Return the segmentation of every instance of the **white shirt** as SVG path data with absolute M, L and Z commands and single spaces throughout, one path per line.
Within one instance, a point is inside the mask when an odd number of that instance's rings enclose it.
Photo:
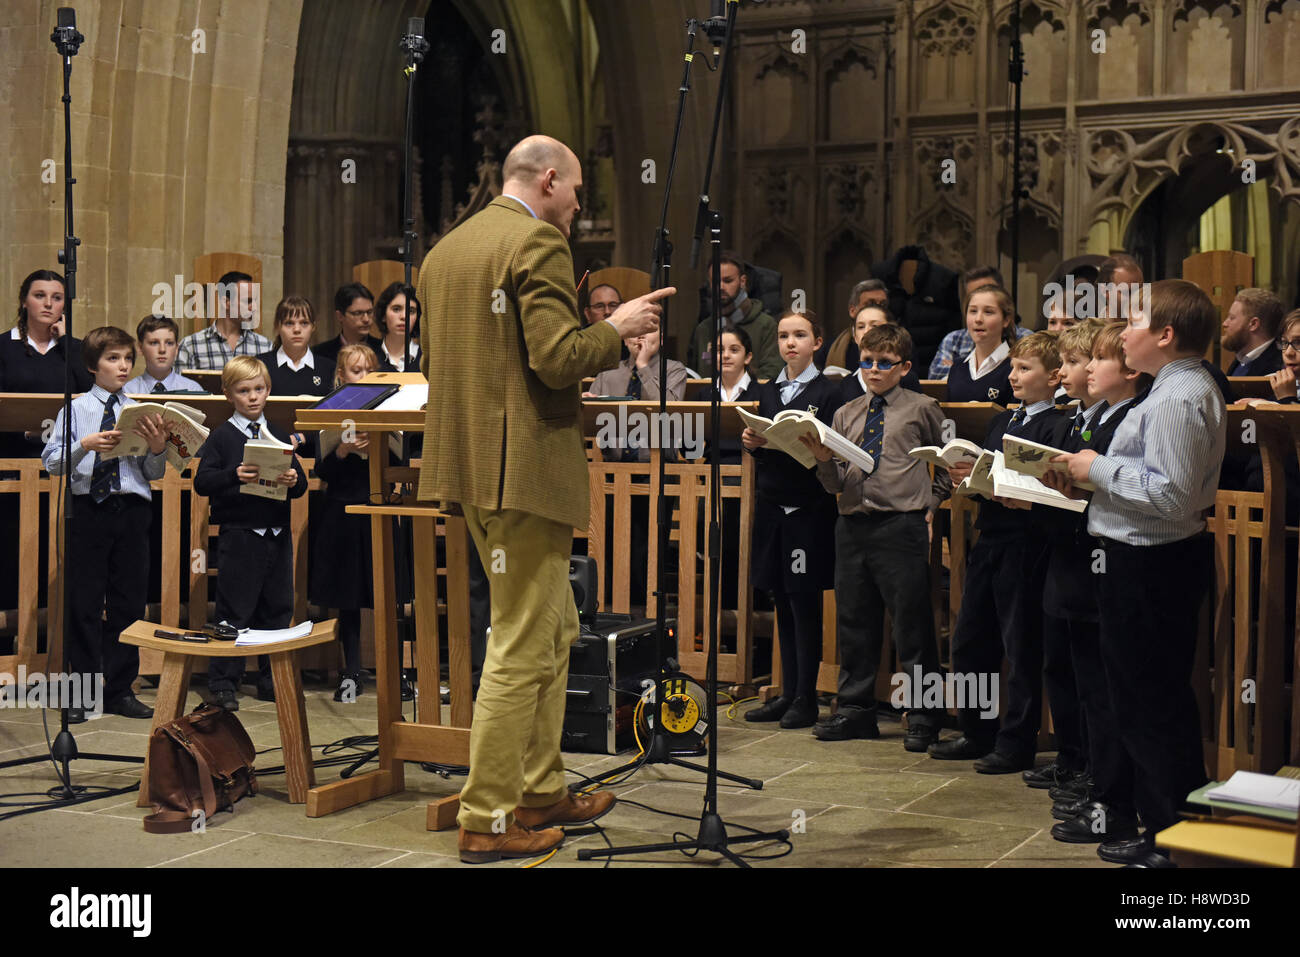
M 1009 355 L 1010 347 L 1004 340 L 984 361 L 977 366 L 976 361 L 976 350 L 972 350 L 966 359 L 972 380 L 976 380 L 991 372 L 1000 365 L 1003 360 Z
M 1098 421 L 1098 426 L 1103 424 L 1115 413 L 1133 401 L 1133 398 L 1127 398 L 1113 405 L 1109 405 L 1101 415 Z
M 395 357 L 387 350 L 386 340 L 381 341 L 381 348 L 384 356 L 391 365 L 399 372 L 404 372 L 406 362 L 401 356 Z M 419 350 L 419 345 L 417 340 L 413 338 L 410 344 L 410 351 L 408 354 L 409 361 L 415 362 L 418 356 Z
M 277 366 L 283 366 L 288 365 L 292 371 L 299 372 L 305 367 L 315 368 L 313 353 L 309 347 L 302 359 L 295 363 L 288 355 L 282 346 L 276 353 Z
M 1254 360 L 1263 354 L 1270 346 L 1274 345 L 1274 340 L 1269 340 L 1254 349 L 1244 352 L 1240 352 L 1236 354 L 1238 362 L 1244 364 Z
M 27 343 L 39 354 L 43 355 L 56 345 L 59 341 L 59 337 L 52 337 L 47 343 L 45 348 L 41 348 L 29 334 L 26 339 Z M 21 340 L 21 335 L 19 329 L 16 325 L 10 332 L 10 338 L 14 340 Z
M 730 390 L 723 384 L 721 385 L 722 399 L 727 402 L 736 401 L 738 396 L 751 384 L 751 378 L 748 372 L 744 372 L 734 388 Z

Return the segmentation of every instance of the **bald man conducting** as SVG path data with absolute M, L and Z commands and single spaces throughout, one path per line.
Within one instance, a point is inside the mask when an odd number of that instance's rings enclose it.
M 587 528 L 589 515 L 588 473 L 580 417 L 580 380 L 617 364 L 620 342 L 656 329 L 663 309 L 655 303 L 677 291 L 670 287 L 623 304 L 606 319 L 584 327 L 578 316 L 573 263 L 567 242 L 583 177 L 577 157 L 558 140 L 534 135 L 519 142 L 506 157 L 502 195 L 432 248 L 420 270 L 418 294 L 426 312 L 421 327 L 422 365 L 429 387 L 419 498 L 460 506 L 491 585 L 491 632 L 472 724 L 469 777 L 461 793 L 459 849 L 462 862 L 479 863 L 547 854 L 563 842 L 562 827 L 584 825 L 604 815 L 615 801 L 612 794 L 577 795 L 567 789 L 560 750 L 570 645 L 579 635 L 579 623 L 567 573 L 574 527 Z

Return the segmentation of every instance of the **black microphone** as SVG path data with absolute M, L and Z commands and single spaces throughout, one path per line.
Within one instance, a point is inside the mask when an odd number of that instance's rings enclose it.
M 68 7 L 59 7 L 57 11 L 57 26 L 51 35 L 51 39 L 60 54 L 65 57 L 75 56 L 85 37 L 76 30 L 76 9 Z
M 710 0 L 710 16 L 703 24 L 705 31 L 713 46 L 713 60 L 715 67 L 718 63 L 720 58 L 722 45 L 726 38 L 727 30 L 727 22 L 725 10 L 725 0 Z
M 430 49 L 430 44 L 424 35 L 424 17 L 411 17 L 408 21 L 408 28 L 400 43 L 400 47 L 408 56 L 413 64 L 419 64 Z

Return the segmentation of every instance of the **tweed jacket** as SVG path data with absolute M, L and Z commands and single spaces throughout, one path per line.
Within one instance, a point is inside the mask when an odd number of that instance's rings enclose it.
M 421 368 L 429 382 L 419 499 L 491 509 L 518 509 L 583 529 L 588 526 L 590 497 L 581 422 L 580 381 L 618 364 L 620 339 L 614 326 L 604 321 L 584 327 L 578 316 L 571 252 L 563 234 L 553 225 L 535 218 L 518 201 L 500 197 L 446 236 L 428 254 L 420 270 L 417 293 L 424 308 L 420 332 Z

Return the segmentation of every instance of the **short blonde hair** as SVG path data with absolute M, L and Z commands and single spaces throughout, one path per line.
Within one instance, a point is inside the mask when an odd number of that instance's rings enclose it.
M 358 356 L 364 357 L 369 366 L 369 371 L 373 372 L 378 369 L 378 360 L 374 351 L 367 345 L 362 343 L 343 346 L 336 357 L 335 373 L 333 385 L 337 387 L 342 384 L 341 378 L 343 370 Z
M 227 362 L 222 371 L 222 390 L 227 394 L 231 393 L 237 384 L 244 381 L 260 377 L 264 380 L 269 391 L 271 387 L 270 374 L 265 364 L 257 358 L 250 356 L 235 356 Z
M 1074 354 L 1086 359 L 1091 357 L 1094 340 L 1105 324 L 1099 319 L 1088 319 L 1071 326 L 1067 327 L 1058 334 L 1057 349 L 1063 360 L 1067 354 Z
M 1032 358 L 1038 358 L 1046 370 L 1050 372 L 1060 368 L 1062 363 L 1058 340 L 1058 334 L 1046 331 L 1039 331 L 1016 341 L 1010 351 L 1010 358 L 1024 360 Z

